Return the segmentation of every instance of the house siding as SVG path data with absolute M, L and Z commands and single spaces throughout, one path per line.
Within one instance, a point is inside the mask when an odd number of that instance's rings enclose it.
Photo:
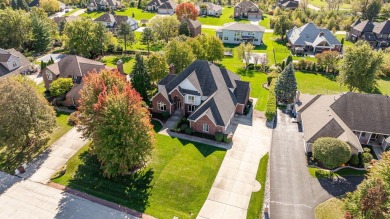
M 218 126 L 217 126 L 211 121 L 207 115 L 205 115 L 203 116 L 195 122 L 196 121 L 190 121 L 190 126 L 194 131 L 208 134 L 213 135 L 219 132 L 225 133 L 224 132 L 224 127 Z M 206 123 L 209 125 L 209 132 L 204 132 L 203 129 L 203 124 Z
M 175 97 L 179 98 L 181 102 L 181 115 L 184 116 L 185 114 L 185 103 L 183 95 L 176 89 L 177 90 L 174 90 L 171 94 L 171 100 L 173 100 L 173 105 L 175 110 L 176 105 L 175 98 Z
M 253 42 L 251 43 L 254 45 L 260 45 L 262 44 L 263 32 L 242 31 L 229 30 L 222 30 L 221 32 L 217 32 L 217 37 L 218 37 L 224 42 L 222 43 L 236 44 L 240 44 L 245 41 L 241 40 L 234 40 L 235 38 L 236 33 L 241 32 L 241 36 L 253 36 L 254 38 Z M 227 37 L 227 39 L 224 38 Z M 257 41 L 254 40 L 257 39 Z M 254 34 L 252 35 L 249 34 Z

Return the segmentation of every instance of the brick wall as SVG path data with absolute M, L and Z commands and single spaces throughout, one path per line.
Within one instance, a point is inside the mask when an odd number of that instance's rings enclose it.
M 179 98 L 181 101 L 181 115 L 184 116 L 185 114 L 185 107 L 184 98 L 181 93 L 177 90 L 174 90 L 171 94 L 171 100 L 173 100 L 173 103 L 174 107 L 176 103 L 175 102 L 175 97 Z M 173 109 L 174 111 L 174 108 Z M 173 111 L 172 112 L 173 114 Z
M 159 102 L 163 102 L 167 105 L 166 106 L 167 111 L 166 112 L 170 113 L 170 108 L 171 106 L 167 99 L 160 93 L 158 94 L 153 98 L 152 103 L 152 110 L 150 111 L 157 113 L 161 113 L 165 111 L 160 111 L 157 106 L 157 103 Z
M 190 121 L 190 127 L 195 131 L 209 134 L 213 135 L 218 132 L 224 132 L 223 127 L 218 126 L 214 125 L 214 123 L 210 120 L 208 116 L 205 115 L 199 119 L 195 122 L 194 121 Z M 203 129 L 203 124 L 206 123 L 209 125 L 209 132 L 204 132 Z
M 245 105 L 237 104 L 236 108 L 235 113 L 239 114 L 243 114 L 244 106 Z

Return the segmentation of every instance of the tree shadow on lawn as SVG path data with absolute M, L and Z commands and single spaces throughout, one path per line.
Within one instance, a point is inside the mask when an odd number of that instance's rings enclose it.
M 117 63 L 119 60 L 123 60 L 121 61 L 125 64 L 129 62 L 133 59 L 133 57 L 128 55 L 123 55 L 121 56 L 117 56 L 111 60 L 107 62 L 113 65 L 117 65 Z
M 205 144 L 192 141 L 185 140 L 183 139 L 177 138 L 184 147 L 188 146 L 189 144 L 193 144 L 203 156 L 203 157 L 207 157 L 215 152 L 220 151 L 226 151 L 225 149 L 219 148 L 214 146 L 208 145 Z
M 149 197 L 151 194 L 151 190 L 153 187 L 152 182 L 154 175 L 153 169 L 142 169 L 133 174 L 132 174 L 110 178 L 105 178 L 102 174 L 98 160 L 96 156 L 91 154 L 89 151 L 86 151 L 79 156 L 81 162 L 72 180 L 69 181 L 68 187 L 105 199 L 130 208 L 140 212 L 144 212 L 146 208 L 150 205 L 149 201 Z
M 309 71 L 303 70 L 296 70 L 298 71 L 305 74 L 319 75 L 324 77 L 332 81 L 337 82 L 337 76 L 336 74 L 328 73 L 322 73 Z

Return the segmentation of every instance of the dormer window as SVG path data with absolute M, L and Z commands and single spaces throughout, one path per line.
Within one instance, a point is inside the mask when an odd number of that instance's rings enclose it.
M 46 76 L 49 81 L 53 80 L 52 79 L 52 75 L 50 71 L 46 71 Z
M 195 96 L 192 95 L 188 95 L 187 99 L 189 104 L 190 102 L 191 104 L 195 103 Z
M 13 67 L 17 67 L 17 63 L 13 62 Z

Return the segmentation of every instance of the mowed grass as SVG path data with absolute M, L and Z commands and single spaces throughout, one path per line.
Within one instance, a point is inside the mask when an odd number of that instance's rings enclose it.
M 263 21 L 262 19 L 259 23 L 259 25 L 265 27 L 267 29 L 271 29 L 270 26 L 270 19 L 274 16 L 267 14 L 263 14 Z
M 99 60 L 107 65 L 107 66 L 115 68 L 117 67 L 117 62 L 120 60 L 122 60 L 124 68 L 124 72 L 127 74 L 128 74 L 132 71 L 133 65 L 134 67 L 135 61 L 134 56 L 126 55 L 108 55 L 101 58 L 103 59 Z
M 94 11 L 96 12 L 87 12 L 83 13 L 80 15 L 78 16 L 83 17 L 88 17 L 92 19 L 95 19 L 99 17 L 105 13 L 106 12 L 98 12 Z
M 132 8 L 130 7 L 128 8 L 127 8 L 123 11 L 117 10 L 119 11 L 115 11 L 116 15 L 123 15 L 127 16 L 132 17 L 136 20 L 146 19 L 149 20 L 158 14 L 150 12 L 145 11 L 145 12 L 140 9 L 136 8 Z M 134 18 L 133 16 L 134 13 Z
M 309 0 L 309 4 L 311 4 L 319 8 L 323 7 L 323 8 L 327 10 L 328 9 L 328 5 L 325 0 Z M 352 5 L 350 4 L 342 3 L 340 6 L 341 9 L 352 9 Z
M 142 33 L 140 32 L 134 32 L 135 38 L 135 42 L 131 42 L 133 43 L 131 45 L 127 45 L 127 50 L 140 50 L 147 51 L 147 45 L 141 43 Z M 150 51 L 158 51 L 162 50 L 162 45 L 155 44 L 151 44 L 150 47 Z M 115 44 L 117 44 L 121 45 L 124 50 L 125 46 L 124 48 L 124 42 L 122 38 L 115 37 L 116 41 Z
M 203 28 L 202 27 L 201 32 L 202 34 L 211 35 L 216 35 L 216 33 L 215 29 Z
M 222 14 L 220 17 L 208 16 L 203 16 L 205 17 L 199 16 L 198 19 L 203 25 L 205 25 L 222 26 L 227 23 L 234 22 L 249 23 L 249 21 L 247 20 L 245 20 L 230 18 L 234 13 L 234 8 L 232 7 L 226 7 L 222 9 Z
M 334 197 L 322 203 L 315 208 L 315 218 L 318 219 L 343 219 L 344 217 L 343 203 L 341 199 L 336 197 Z
M 145 168 L 135 174 L 109 179 L 103 177 L 100 170 L 100 165 L 95 157 L 88 152 L 90 145 L 85 146 L 69 160 L 67 166 L 65 174 L 52 180 L 52 181 L 75 189 L 122 205 L 141 212 L 160 218 L 172 218 L 177 215 L 180 218 L 195 218 L 200 210 L 206 199 L 226 152 L 225 150 L 202 144 L 181 140 L 164 135 L 156 134 L 156 144 L 151 159 Z
M 335 77 L 335 76 L 328 74 L 323 74 L 307 72 L 296 71 L 296 77 L 298 85 L 298 90 L 303 93 L 312 94 L 334 94 L 348 91 L 348 90 L 345 86 L 341 86 L 339 82 L 338 83 Z
M 257 192 L 253 192 L 251 195 L 250 204 L 249 202 L 247 217 L 249 219 L 257 219 L 261 218 L 262 211 L 264 200 L 265 187 L 267 174 L 267 170 L 269 155 L 268 153 L 262 157 L 260 161 L 256 177 L 256 179 L 261 185 L 261 189 Z
M 379 90 L 381 93 L 381 94 L 390 96 L 390 77 L 383 77 L 378 80 L 378 86 Z
M 70 11 L 66 13 L 62 16 L 66 17 L 71 15 L 77 11 L 82 9 L 78 8 L 75 8 L 77 9 L 73 9 L 69 10 Z

